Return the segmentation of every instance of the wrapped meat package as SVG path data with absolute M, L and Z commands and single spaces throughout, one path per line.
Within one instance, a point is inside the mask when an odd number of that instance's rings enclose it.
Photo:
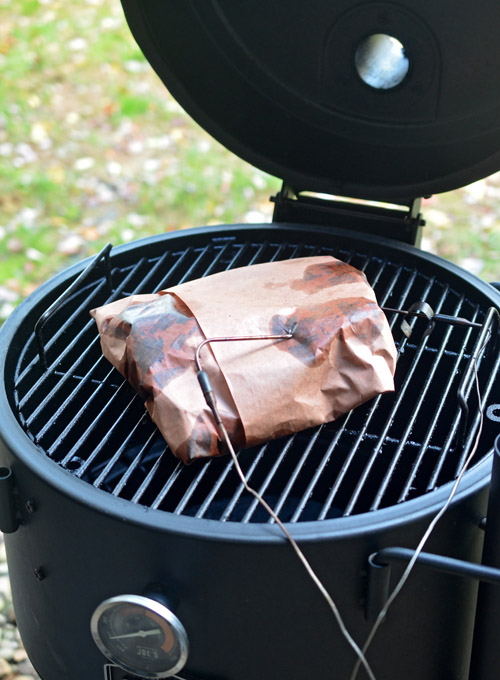
M 201 365 L 208 375 L 215 393 L 221 417 L 235 448 L 240 449 L 332 420 L 381 393 L 393 390 L 396 352 L 390 328 L 363 273 L 329 255 L 254 265 L 227 271 L 189 282 L 150 295 L 133 295 L 91 311 L 100 332 L 102 350 L 107 359 L 122 373 L 145 400 L 148 411 L 175 455 L 186 463 L 196 458 L 218 455 L 224 451 L 212 413 L 207 405 L 197 379 L 196 350 L 206 338 L 292 334 L 291 338 L 207 343 L 199 351 Z

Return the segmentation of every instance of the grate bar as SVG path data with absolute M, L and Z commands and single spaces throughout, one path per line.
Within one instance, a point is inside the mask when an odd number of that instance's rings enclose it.
M 75 388 L 66 399 L 62 401 L 60 405 L 54 413 L 45 422 L 38 432 L 38 440 L 42 439 L 58 420 L 60 416 L 64 413 L 66 408 L 72 404 L 77 398 L 81 390 L 86 388 L 89 382 L 97 383 L 94 395 L 95 398 L 108 384 L 115 375 L 114 371 L 110 369 L 103 380 L 98 381 L 90 379 L 97 367 L 104 365 L 105 360 L 100 356 L 80 382 L 78 382 Z M 48 408 L 48 401 L 42 400 L 39 405 L 30 415 L 25 422 L 29 427 L 45 408 Z M 52 393 L 54 397 L 67 381 L 68 382 L 73 377 L 71 373 L 67 373 L 62 376 L 57 389 Z M 98 340 L 96 337 L 93 342 L 88 346 L 90 350 L 97 344 Z M 65 429 L 69 431 L 71 423 Z
M 188 247 L 178 256 L 173 264 L 167 264 L 167 261 L 171 255 L 170 251 L 166 251 L 158 260 L 151 270 L 145 280 L 141 282 L 140 290 L 146 289 L 149 283 L 157 274 L 163 268 L 167 267 L 167 272 L 156 286 L 155 285 L 152 291 L 156 293 L 164 289 L 168 282 L 185 261 L 192 253 L 192 247 Z M 137 293 L 137 288 L 133 291 Z
M 456 467 L 455 476 L 457 476 L 463 466 L 467 456 L 472 448 L 474 444 L 477 432 L 481 419 L 481 414 L 478 409 L 475 414 L 474 419 L 469 429 L 469 434 L 461 457 L 457 463 Z M 495 376 L 500 367 L 500 354 L 497 355 L 493 368 L 494 369 L 489 375 L 489 379 L 486 386 L 482 391 L 481 396 L 481 410 L 484 412 L 485 407 L 495 380 Z
M 335 434 L 306 489 L 302 496 L 299 500 L 295 511 L 289 521 L 294 522 L 299 521 L 300 517 L 313 493 L 316 486 L 320 480 L 333 452 L 337 446 L 341 438 L 347 430 L 353 411 L 350 411 L 344 418 L 342 425 Z M 402 272 L 402 267 L 399 267 L 393 275 L 384 293 L 384 298 L 387 299 L 392 292 Z M 387 265 L 387 259 L 380 260 L 376 271 L 374 275 L 370 280 L 372 287 L 376 286 L 383 272 Z M 344 474 L 347 472 L 347 467 L 345 467 Z M 366 269 L 366 265 L 363 270 Z
M 129 431 L 127 436 L 111 457 L 100 474 L 93 483 L 93 487 L 99 488 L 105 480 L 113 468 L 120 459 L 126 450 L 129 443 L 133 440 L 134 436 L 138 431 L 147 421 L 147 415 L 145 412 L 142 417 Z
M 402 384 L 397 392 L 393 405 L 380 434 L 380 440 L 374 448 L 370 457 L 366 464 L 354 491 L 344 513 L 346 516 L 352 513 L 361 493 L 367 482 L 388 434 L 396 416 L 406 396 L 407 391 L 411 383 L 411 380 L 416 371 L 428 340 L 428 335 L 422 338 L 417 354 L 412 361 L 408 371 L 406 374 Z M 447 292 L 447 288 L 441 294 L 441 298 L 437 307 L 439 311 Z M 404 338 L 401 343 L 399 348 L 398 357 L 404 351 L 406 338 Z M 432 285 L 429 281 L 427 295 Z
M 239 481 L 231 498 L 225 508 L 221 516 L 221 521 L 227 521 L 236 507 L 245 490 L 244 484 Z M 268 447 L 265 443 L 259 450 L 257 454 L 254 458 L 249 467 L 245 472 L 246 479 L 249 483 L 255 470 L 259 464 L 263 459 L 264 454 Z
M 151 504 L 151 508 L 158 509 L 173 486 L 183 471 L 184 469 L 184 464 L 179 461 L 171 473 L 169 478 L 164 485 L 160 492 Z
M 56 441 L 48 451 L 52 453 L 64 440 L 78 422 L 82 419 L 82 415 L 95 401 L 101 388 L 97 388 L 90 398 L 75 412 L 72 418 Z M 118 294 L 122 294 L 132 277 L 136 275 L 147 261 L 144 257 L 131 272 L 130 271 L 115 292 L 114 297 Z M 162 257 L 142 280 L 135 292 L 139 292 L 149 285 L 151 279 L 164 264 L 164 257 Z M 87 384 L 85 380 L 80 383 L 62 403 L 58 411 L 61 412 L 77 397 L 79 393 Z M 91 349 L 93 345 L 99 341 L 96 335 L 94 340 L 86 351 L 74 363 L 73 368 L 79 366 Z M 77 442 L 65 459 L 69 459 L 75 455 L 74 448 L 84 443 L 86 437 L 84 433 Z M 52 394 L 56 394 L 70 377 L 70 372 L 59 382 Z M 57 421 L 57 417 L 52 417 L 43 428 L 44 433 Z M 109 435 L 104 437 L 100 445 L 94 452 L 94 458 L 98 455 L 99 451 L 108 439 Z M 119 389 L 113 395 L 112 402 L 128 383 L 122 382 Z M 106 376 L 105 381 L 110 379 L 116 375 L 115 369 L 111 368 Z M 100 362 L 100 360 L 87 372 L 87 379 L 91 372 Z M 198 262 L 204 254 L 205 249 L 194 262 Z M 96 420 L 100 421 L 105 412 L 101 412 Z M 42 402 L 37 413 L 47 404 Z M 89 320 L 88 326 L 93 328 L 94 322 Z M 135 399 L 135 395 L 127 407 L 128 410 Z M 93 426 L 87 430 L 87 435 L 92 432 Z
M 135 393 L 123 410 L 117 409 L 119 415 L 110 426 L 104 428 L 106 434 L 101 438 L 97 447 L 94 447 L 82 466 L 78 471 L 79 476 L 86 472 L 88 468 L 99 455 L 111 438 L 126 419 L 134 403 L 138 401 L 139 397 Z M 94 434 L 97 425 L 104 419 L 109 418 L 108 413 L 109 409 L 101 410 L 97 418 L 92 419 L 82 433 L 76 442 L 70 449 L 61 462 L 62 466 L 66 466 L 70 460 L 77 456 L 88 438 Z M 68 425 L 63 432 L 55 441 L 53 445 L 48 449 L 49 455 L 53 456 L 58 447 L 71 432 L 72 428 Z M 119 400 L 123 392 L 129 394 L 130 386 L 124 381 L 108 402 L 108 405 Z M 92 396 L 86 403 L 82 409 L 83 412 L 86 406 L 94 400 L 96 396 Z
M 42 428 L 38 436 L 39 440 L 49 430 L 63 412 L 75 399 L 79 394 L 81 389 L 86 386 L 96 368 L 104 363 L 104 358 L 101 355 L 87 372 L 79 384 L 66 399 L 62 401 L 58 409 Z M 114 291 L 107 301 L 124 294 L 124 290 L 133 276 L 138 272 L 147 261 L 144 257 Z M 72 364 L 72 370 L 79 367 L 92 353 L 94 348 L 99 342 L 99 337 L 95 334 L 85 351 L 80 353 L 78 357 Z M 89 319 L 84 328 L 74 341 L 68 345 L 61 355 L 59 361 L 66 357 L 76 345 L 80 336 L 88 330 L 94 329 L 95 325 L 94 321 Z M 38 406 L 34 408 L 26 422 L 28 426 L 51 404 L 48 400 L 41 400 Z M 164 264 L 165 255 L 147 274 L 138 288 L 138 292 L 144 289 L 160 267 Z M 70 370 L 60 380 L 52 391 L 50 396 L 55 396 L 73 376 Z M 31 390 L 41 389 L 53 369 L 51 365 L 48 374 L 43 375 Z M 105 380 L 116 374 L 113 368 L 106 376 Z M 23 402 L 19 406 L 24 407 Z M 74 314 L 69 319 L 73 319 Z
M 182 498 L 174 510 L 174 513 L 179 514 L 183 511 L 199 485 L 201 479 L 198 475 L 186 489 Z M 243 255 L 245 251 L 249 248 L 249 242 L 245 242 L 237 251 L 233 257 L 226 266 L 226 270 L 232 268 Z M 269 247 L 269 242 L 265 240 L 253 254 L 249 264 L 253 264 L 259 261 L 259 260 Z M 203 275 L 209 275 L 213 270 L 220 260 L 228 247 L 233 244 L 226 244 L 219 252 L 217 260 L 213 262 Z M 283 243 L 276 246 L 272 256 L 265 261 L 273 261 L 279 257 L 279 255 L 285 252 L 287 244 Z M 170 489 L 170 485 L 167 489 L 163 489 L 155 500 L 152 507 L 158 507 L 162 504 L 163 500 Z M 215 482 L 214 489 L 219 488 L 231 468 L 226 467 L 219 482 Z M 192 266 L 180 280 L 179 283 L 184 282 L 193 271 Z M 208 507 L 209 503 L 205 502 L 199 510 L 197 514 L 202 515 L 204 511 L 202 507 Z M 211 461 L 210 460 L 202 470 L 203 477 Z M 294 248 L 294 256 L 298 249 Z M 176 475 L 172 482 L 178 479 Z
M 295 468 L 278 500 L 274 509 L 278 516 L 289 497 L 292 488 L 295 483 L 308 459 L 310 452 L 321 432 L 319 427 L 311 437 L 307 446 L 299 462 Z M 280 466 L 293 440 L 293 438 L 287 442 L 287 443 L 278 457 L 259 489 L 259 494 L 264 495 Z M 255 512 L 259 507 L 258 501 L 253 499 L 250 506 L 241 521 L 244 523 L 250 522 Z M 367 267 L 371 259 L 366 256 L 362 265 L 357 267 L 364 271 Z M 347 262 L 351 261 L 354 255 L 354 250 L 342 258 Z M 378 280 L 382 270 L 383 264 L 382 261 L 377 270 L 376 279 Z M 245 488 L 240 484 L 240 494 Z M 269 523 L 275 522 L 272 518 L 268 518 Z M 292 518 L 290 521 L 297 521 Z
M 45 344 L 45 349 L 49 350 L 54 343 L 58 341 L 63 334 L 68 330 L 72 330 L 74 325 L 75 319 L 79 319 L 81 315 L 86 313 L 90 306 L 90 299 L 95 298 L 103 288 L 109 288 L 107 275 L 106 280 L 102 280 L 95 288 L 90 298 L 86 297 L 54 334 Z M 124 290 L 131 277 L 147 258 L 142 258 L 132 267 L 127 267 L 124 271 L 129 273 L 121 283 L 106 298 L 105 303 L 110 302 L 119 295 L 124 294 Z M 16 380 L 16 385 L 19 385 L 22 379 L 32 370 L 35 365 L 39 363 L 39 357 L 34 357 L 23 372 Z M 142 282 L 142 286 L 152 277 L 156 270 L 156 267 L 149 271 Z M 160 266 L 168 257 L 168 250 L 161 258 L 157 265 Z M 90 320 L 81 333 L 92 327 L 92 322 Z M 115 273 L 120 270 L 116 268 L 112 270 L 111 274 Z M 60 361 L 62 355 L 60 355 L 57 360 Z M 83 288 L 80 293 L 87 289 Z M 29 398 L 27 394 L 25 398 Z
M 66 375 L 69 375 L 70 378 L 78 383 L 84 381 L 92 384 L 99 385 L 103 384 L 103 379 L 94 377 L 89 377 L 88 379 L 84 376 L 77 374 L 73 372 L 60 371 L 54 370 L 53 374 L 62 378 Z M 107 385 L 116 389 L 120 386 L 115 382 Z
M 174 514 L 181 515 L 189 501 L 205 477 L 209 472 L 214 461 L 214 459 L 210 459 L 201 466 L 198 473 L 193 481 L 189 485 L 185 491 L 181 499 L 178 503 L 174 511 Z
M 402 502 L 407 499 L 409 495 L 425 456 L 429 448 L 432 449 L 430 445 L 441 414 L 439 410 L 435 410 L 433 414 L 419 450 L 418 456 L 412 464 L 409 475 L 397 501 Z M 448 377 L 440 396 L 440 403 L 443 403 L 449 397 L 452 387 L 455 382 L 457 373 L 460 365 L 464 358 L 467 358 L 466 351 L 467 346 L 473 330 L 470 326 L 466 331 L 464 340 L 460 352 L 456 354 L 456 358 L 449 371 Z M 473 319 L 477 319 L 477 309 Z
M 360 445 L 367 434 L 373 418 L 379 406 L 381 399 L 381 395 L 379 395 L 373 401 L 368 413 L 366 415 L 363 425 L 360 429 L 358 435 L 347 456 L 327 497 L 324 502 L 317 519 L 325 519 L 329 512 L 355 458 Z M 414 285 L 417 274 L 417 272 L 413 270 L 398 300 L 398 307 L 404 305 L 408 296 Z M 382 297 L 381 305 L 385 305 L 387 300 L 392 293 L 403 271 L 402 265 L 396 271 L 393 276 L 387 289 Z M 398 352 L 398 356 L 404 348 L 408 338 L 404 337 Z M 396 321 L 396 317 L 395 314 L 389 322 L 392 331 Z M 427 293 L 431 286 L 430 281 L 427 285 Z
M 86 298 L 74 311 L 74 312 L 58 329 L 50 339 L 46 342 L 46 350 L 49 350 L 71 327 L 74 323 L 74 317 L 86 312 L 88 306 L 89 298 Z M 35 366 L 40 364 L 40 359 L 37 353 L 29 362 L 25 368 L 19 374 L 15 376 L 15 384 L 16 388 L 20 387 L 26 378 L 30 377 Z M 91 295 L 90 299 L 98 297 L 102 290 L 107 288 L 107 282 L 103 280 L 94 290 Z M 29 391 L 19 403 L 20 409 L 29 397 Z M 19 361 L 19 367 L 23 363 Z
M 358 265 L 357 268 L 362 271 L 366 276 L 366 270 L 370 264 L 374 261 L 370 255 L 365 255 L 364 258 L 363 264 Z
M 51 363 L 47 370 L 35 383 L 19 403 L 20 409 L 24 408 L 31 397 L 36 391 L 42 387 L 50 376 L 52 370 L 61 364 L 62 360 L 66 358 L 77 345 L 87 332 L 91 330 L 94 326 L 93 320 L 89 319 L 81 330 L 75 335 L 70 343 L 64 345 L 64 349 L 58 356 L 56 360 Z M 89 305 L 88 298 L 68 317 L 68 323 L 70 327 L 75 326 L 75 320 L 84 314 L 88 313 Z M 134 268 L 115 290 L 111 295 L 107 297 L 106 303 L 112 301 L 123 292 L 127 284 L 132 277 L 136 269 Z M 79 366 L 83 361 L 86 355 L 91 352 L 92 347 L 92 343 L 84 353 L 80 353 L 77 360 L 72 364 L 72 368 Z M 55 391 L 64 385 L 67 378 L 63 378 L 58 384 L 56 389 L 50 394 L 55 394 Z M 46 343 L 46 350 L 49 350 L 55 339 L 57 334 Z M 146 260 L 143 257 L 137 266 L 138 270 Z M 37 413 L 44 407 L 44 400 L 39 405 Z M 92 341 L 98 341 L 95 336 Z M 35 363 L 39 363 L 39 358 L 37 358 Z M 35 417 L 32 412 L 31 418 Z
M 196 476 L 185 491 L 182 498 L 176 506 L 174 512 L 176 514 L 181 514 L 185 509 L 200 483 L 211 462 L 210 460 L 201 471 L 201 475 Z M 213 484 L 212 490 L 209 495 L 210 499 L 214 497 L 229 473 L 233 465 L 226 466 L 217 480 Z M 269 243 L 266 240 L 253 255 L 250 261 L 250 265 L 256 263 L 269 247 Z M 283 243 L 275 247 L 273 255 L 265 261 L 274 261 L 282 254 L 286 252 L 287 244 Z M 244 248 L 241 247 L 226 267 L 226 270 L 232 268 L 238 259 L 242 257 Z M 196 515 L 202 517 L 205 511 L 204 508 L 208 508 L 210 504 L 207 498 L 198 511 Z M 294 248 L 293 255 L 295 258 L 300 250 L 301 246 Z M 244 488 L 242 484 L 240 492 L 236 491 L 235 495 L 239 496 Z M 221 519 L 225 522 L 225 512 Z M 243 245 L 248 247 L 248 242 Z M 253 471 L 255 466 L 251 466 Z M 211 273 L 208 270 L 206 274 Z M 219 253 L 220 257 L 223 254 Z
M 284 445 L 281 449 L 280 455 L 275 460 L 270 470 L 261 484 L 258 490 L 259 495 L 263 496 L 280 466 L 285 459 L 295 440 L 295 435 L 293 435 L 287 439 Z M 249 507 L 241 521 L 244 523 L 250 522 L 255 511 L 259 506 L 257 499 L 253 498 Z M 275 512 L 278 516 L 283 504 L 280 501 L 285 499 L 288 494 L 286 488 L 282 493 L 274 509 Z M 273 518 L 269 517 L 269 521 Z
M 404 432 L 391 460 L 388 465 L 386 473 L 378 489 L 374 499 L 370 507 L 371 511 L 378 509 L 382 501 L 390 483 L 396 467 L 400 461 L 404 449 L 413 429 L 415 423 L 421 411 L 424 401 L 429 389 L 433 386 L 433 379 L 439 367 L 441 369 L 441 360 L 452 333 L 454 327 L 448 326 L 445 331 L 444 336 L 440 343 L 439 349 L 434 358 L 419 395 L 415 398 L 413 409 L 407 420 Z M 422 347 L 415 357 L 415 364 L 419 361 L 425 345 L 422 342 Z M 458 313 L 464 298 L 462 298 L 456 308 L 454 313 Z M 440 400 L 442 406 L 445 400 Z
M 377 268 L 376 274 L 370 278 L 370 284 L 372 288 L 376 288 L 382 274 L 387 268 L 387 258 L 382 258 L 384 259 L 379 260 L 379 264 Z M 393 282 L 389 290 L 392 292 L 394 284 Z M 388 297 L 388 291 L 386 291 L 384 297 Z M 376 261 L 377 258 L 371 258 L 372 261 Z M 393 280 L 394 282 L 395 277 L 393 275 Z
M 463 418 L 463 414 L 460 408 L 458 409 L 447 439 L 443 448 L 443 454 L 440 460 L 436 466 L 433 474 L 427 486 L 426 491 L 431 491 L 435 489 L 446 458 L 449 452 L 452 443 L 459 430 L 460 424 Z M 484 357 L 484 346 L 489 329 L 488 327 L 496 310 L 491 309 L 488 317 L 489 321 L 486 320 L 482 331 L 477 339 L 470 357 L 466 372 L 472 370 L 473 362 L 475 356 L 479 369 L 480 362 L 478 355 L 481 349 Z M 490 372 L 486 386 L 482 390 L 482 396 L 484 400 L 488 397 L 496 375 L 496 372 Z M 468 456 L 468 449 L 464 446 L 462 454 L 459 461 L 458 470 Z M 465 392 L 465 398 L 468 399 L 474 385 L 474 381 L 470 381 Z M 479 412 L 477 416 L 479 419 Z
M 217 266 L 222 258 L 227 252 L 231 244 L 227 243 L 216 250 L 215 255 L 212 253 L 213 249 L 209 247 L 204 248 L 201 255 L 204 257 L 209 254 L 211 255 L 210 262 L 204 271 L 202 276 L 205 277 L 211 275 L 217 268 Z M 179 283 L 183 283 L 189 279 L 187 278 L 194 274 L 196 270 L 191 267 L 179 281 Z M 197 267 L 201 260 L 201 256 L 197 261 Z
M 196 518 L 200 518 L 204 517 L 208 509 L 224 483 L 234 466 L 233 460 L 231 458 L 228 463 L 224 468 L 223 472 L 221 473 L 209 492 L 206 496 L 204 502 L 200 506 L 198 510 L 195 515 Z
M 196 258 L 193 262 L 179 279 L 176 285 L 184 282 L 196 275 L 196 271 L 200 264 L 202 260 L 207 254 L 211 250 L 209 246 L 205 246 L 199 253 Z M 165 284 L 170 278 L 170 270 L 160 284 L 161 288 L 164 288 Z M 180 257 L 181 261 L 188 258 L 184 258 L 184 253 L 182 253 Z M 193 252 L 193 248 L 189 248 L 189 255 Z M 179 265 L 183 263 L 180 261 Z
M 156 477 L 162 461 L 166 453 L 171 455 L 167 447 L 165 447 L 159 457 L 155 460 L 154 464 L 146 476 L 133 496 L 131 500 L 134 503 L 139 503 L 140 499 L 144 496 L 150 485 Z M 177 463 L 176 468 L 179 468 L 180 463 Z
M 324 455 L 305 491 L 299 501 L 296 509 L 289 521 L 292 523 L 299 521 L 300 517 L 313 493 L 314 489 L 321 478 L 326 467 L 331 458 L 332 453 L 336 448 L 341 438 L 347 430 L 347 426 L 350 418 L 351 418 L 353 411 L 350 411 L 346 416 L 340 429 L 335 434 L 326 450 Z
M 114 496 L 119 496 L 122 491 L 128 483 L 131 478 L 144 458 L 147 452 L 158 438 L 158 433 L 155 429 L 147 439 L 137 454 L 132 462 L 127 468 L 125 472 L 121 477 L 118 484 L 115 487 L 112 492 Z M 166 447 L 164 447 L 160 457 L 163 455 Z
M 310 453 L 318 438 L 323 427 L 319 426 L 310 437 L 307 445 L 298 463 L 289 477 L 286 485 L 278 500 L 278 501 L 274 509 L 276 514 L 279 515 L 291 493 L 291 491 L 307 461 Z M 268 522 L 273 523 L 276 521 L 270 516 Z M 255 505 L 255 500 L 253 504 Z
M 350 265 L 355 255 L 355 250 L 351 249 L 349 250 L 342 251 L 342 260 Z

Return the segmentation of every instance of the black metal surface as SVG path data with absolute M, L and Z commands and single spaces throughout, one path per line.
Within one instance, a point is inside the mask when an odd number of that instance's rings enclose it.
M 468 562 L 426 552 L 420 552 L 415 564 L 418 566 L 423 566 L 447 573 L 474 579 L 498 586 L 500 585 L 500 569 L 480 564 L 475 564 Z M 385 567 L 390 568 L 391 564 L 396 562 L 409 563 L 413 557 L 415 552 L 410 549 L 398 547 L 387 547 L 370 556 L 370 562 L 379 567 Z
M 149 583 L 160 583 L 176 592 L 179 615 L 193 644 L 185 675 L 211 680 L 330 679 L 332 666 L 341 678 L 348 678 L 355 659 L 315 589 L 278 530 L 243 493 L 228 457 L 184 468 L 170 454 L 145 415 L 141 401 L 100 356 L 96 330 L 87 310 L 110 298 L 105 278 L 98 273 L 48 319 L 45 330 L 48 371 L 42 369 L 32 331 L 38 318 L 83 270 L 85 263 L 50 280 L 18 308 L 2 329 L 0 347 L 0 464 L 15 471 L 20 528 L 5 537 L 17 620 L 28 652 L 43 680 L 101 680 L 105 661 L 93 643 L 87 627 L 93 610 L 104 598 L 125 593 L 142 593 Z M 426 299 L 436 312 L 478 321 L 480 328 L 437 323 L 431 335 L 424 337 L 428 319 L 413 318 L 410 342 L 399 331 L 401 314 L 389 317 L 399 346 L 398 393 L 377 399 L 335 423 L 239 455 L 250 481 L 278 509 L 337 603 L 354 638 L 364 641 L 370 629 L 364 615 L 366 557 L 386 545 L 416 546 L 430 519 L 446 499 L 460 458 L 475 436 L 477 406 L 469 379 L 464 386 L 472 417 L 467 425 L 465 447 L 456 446 L 461 414 L 455 393 L 489 327 L 488 308 L 500 300 L 494 289 L 455 267 L 404 245 L 329 229 L 284 225 L 213 228 L 155 238 L 118 248 L 112 255 L 114 297 L 146 291 L 234 266 L 322 252 L 337 254 L 365 271 L 382 301 L 393 308 L 408 307 L 417 299 Z M 369 656 L 377 677 L 387 680 L 437 680 L 466 677 L 476 591 L 469 581 L 421 569 L 417 579 L 409 581 L 374 642 Z M 431 538 L 428 549 L 457 559 L 479 561 L 482 537 L 478 524 L 484 513 L 494 421 L 487 421 L 473 468 L 465 475 L 454 502 Z M 497 413 L 498 356 L 489 342 L 487 352 L 479 354 L 479 378 L 486 408 Z
M 301 0 L 274 1 L 260 0 L 242 4 L 229 0 L 170 2 L 163 0 L 122 0 L 131 31 L 154 68 L 184 109 L 214 137 L 249 162 L 303 190 L 375 199 L 413 198 L 460 187 L 496 171 L 500 166 L 500 85 L 498 77 L 500 50 L 496 32 L 499 14 L 496 0 L 482 1 L 480 9 L 464 1 L 445 6 L 432 0 L 354 3 L 350 0 L 314 0 L 305 6 Z M 402 43 L 410 66 L 407 77 L 395 88 L 382 90 L 369 87 L 356 72 L 355 53 L 367 36 L 379 34 L 391 35 Z
M 422 566 L 451 575 L 477 580 L 494 588 L 488 591 L 494 597 L 480 600 L 481 605 L 478 610 L 475 641 L 476 649 L 473 659 L 473 670 L 469 680 L 484 680 L 493 679 L 497 660 L 496 643 L 498 612 L 498 595 L 500 587 L 500 568 L 471 562 L 425 552 L 420 552 L 415 562 L 417 568 Z M 407 565 L 414 558 L 415 550 L 395 546 L 382 549 L 369 556 L 368 581 L 365 603 L 365 614 L 367 621 L 374 623 L 385 605 L 394 587 L 391 580 L 391 565 L 400 562 Z M 497 523 L 494 517 L 493 524 Z
M 500 661 L 500 650 L 498 644 L 498 621 L 500 601 L 500 587 L 485 582 L 479 589 L 476 621 L 471 668 L 470 680 L 494 680 Z M 500 434 L 495 442 L 491 482 L 488 506 L 485 541 L 483 555 L 483 563 L 490 567 L 500 569 Z
M 143 680 L 141 678 L 121 669 L 117 666 L 111 664 L 107 664 L 104 669 L 104 680 Z M 192 676 L 188 677 L 184 675 L 176 675 L 172 676 L 172 680 L 199 680 L 199 678 L 195 678 Z
M 14 476 L 10 468 L 6 467 L 0 467 L 0 531 L 3 533 L 11 533 L 16 531 L 19 527 L 19 514 L 16 501 L 16 493 Z
M 395 394 L 382 395 L 331 424 L 272 442 L 240 454 L 240 461 L 251 484 L 259 490 L 283 520 L 292 523 L 327 519 L 378 510 L 421 496 L 454 479 L 461 463 L 470 449 L 479 423 L 476 398 L 472 388 L 472 357 L 477 357 L 483 402 L 486 407 L 500 366 L 500 355 L 486 339 L 497 330 L 487 312 L 488 301 L 475 291 L 457 290 L 453 276 L 424 257 L 411 264 L 401 261 L 401 253 L 383 247 L 359 243 L 348 249 L 341 238 L 333 247 L 315 239 L 315 244 L 298 239 L 296 230 L 280 231 L 277 242 L 272 228 L 252 240 L 245 231 L 234 237 L 209 236 L 204 243 L 177 249 L 174 241 L 167 252 L 138 249 L 135 257 L 113 267 L 114 299 L 133 293 L 149 292 L 225 269 L 264 261 L 324 253 L 334 254 L 363 270 L 374 287 L 380 304 L 404 309 L 416 300 L 427 300 L 436 313 L 461 316 L 478 323 L 479 328 L 437 324 L 430 335 L 425 335 L 426 321 L 413 318 L 414 333 L 409 341 L 399 330 L 400 315 L 388 315 L 399 352 Z M 46 343 L 49 371 L 43 370 L 31 340 L 23 349 L 16 370 L 14 389 L 16 411 L 26 433 L 49 458 L 78 478 L 117 497 L 182 516 L 238 523 L 271 522 L 261 507 L 245 493 L 229 457 L 197 462 L 186 468 L 172 456 L 132 389 L 102 357 L 94 323 L 87 315 L 89 309 L 109 299 L 105 276 L 98 276 L 72 296 L 53 319 L 52 338 Z M 471 417 L 466 424 L 456 395 L 460 389 L 471 406 Z M 488 445 L 479 448 L 477 461 L 489 452 Z M 492 438 L 486 426 L 485 441 Z
M 5 537 L 17 622 L 28 653 L 43 680 L 102 680 L 104 659 L 92 641 L 88 625 L 94 608 L 107 597 L 127 593 L 141 594 L 149 583 L 158 582 L 172 588 L 180 600 L 176 613 L 188 632 L 192 651 L 183 677 L 204 680 L 273 680 L 277 678 L 331 680 L 333 667 L 341 680 L 349 678 L 354 659 L 326 607 L 276 526 L 237 525 L 241 537 L 251 528 L 257 540 L 223 537 L 225 525 L 218 524 L 218 538 L 204 521 L 198 534 L 186 527 L 185 518 L 143 509 L 100 492 L 68 475 L 42 456 L 30 471 L 22 456 L 0 447 L 1 462 L 15 467 L 21 497 L 22 525 L 18 531 Z M 386 680 L 437 680 L 466 677 L 471 629 L 476 591 L 466 579 L 456 579 L 423 568 L 397 601 L 369 654 L 377 677 Z M 323 538 L 309 526 L 309 537 L 304 536 L 303 549 L 337 603 L 353 636 L 364 641 L 370 629 L 363 615 L 364 577 L 367 556 L 382 544 L 415 546 L 435 509 L 431 501 L 426 512 L 401 512 L 400 521 L 381 521 L 384 511 L 365 516 L 364 524 L 356 529 L 361 516 L 316 523 L 326 530 Z M 429 549 L 464 560 L 480 560 L 481 536 L 474 519 L 484 511 L 485 492 L 467 489 L 440 524 Z M 54 472 L 51 485 L 41 473 L 49 462 Z M 28 499 L 36 499 L 36 511 L 30 514 L 25 507 Z M 56 477 L 65 484 L 66 490 L 55 487 Z M 36 575 L 41 567 L 45 576 L 41 582 Z M 295 525 L 294 533 L 306 527 Z
M 87 267 L 58 299 L 54 301 L 48 309 L 40 317 L 35 325 L 34 331 L 37 342 L 39 354 L 41 362 L 45 369 L 48 369 L 46 357 L 43 330 L 48 320 L 63 303 L 71 297 L 72 293 L 82 287 L 83 283 L 90 275 L 95 267 L 99 265 L 101 260 L 105 260 L 106 268 L 105 270 L 107 283 L 110 290 L 113 288 L 111 278 L 110 271 L 109 254 L 112 247 L 109 243 L 94 259 L 91 264 Z
M 371 201 L 367 203 L 352 201 L 337 197 L 322 197 L 301 192 L 283 182 L 281 190 L 270 200 L 274 203 L 273 221 L 280 223 L 292 223 L 308 225 L 312 223 L 333 227 L 340 227 L 393 239 L 401 242 L 419 246 L 425 221 L 420 213 L 421 199 L 413 199 L 402 205 L 389 206 Z
M 89 308 L 132 293 L 148 292 L 229 268 L 277 259 L 331 252 L 366 272 L 382 305 L 400 309 L 423 299 L 438 315 L 463 317 L 478 325 L 462 326 L 436 322 L 430 334 L 427 320 L 413 318 L 410 339 L 400 333 L 400 314 L 389 314 L 398 349 L 396 392 L 371 401 L 336 422 L 239 454 L 246 476 L 287 523 L 337 604 L 354 639 L 363 642 L 371 629 L 364 617 L 366 557 L 386 545 L 415 546 L 443 501 L 475 441 L 481 421 L 474 380 L 476 363 L 483 410 L 488 414 L 473 464 L 427 547 L 454 560 L 479 561 L 491 447 L 500 410 L 498 328 L 490 307 L 500 302 L 498 292 L 449 264 L 388 241 L 311 227 L 289 226 L 226 228 L 150 240 L 120 249 L 112 258 L 113 294 L 98 271 L 68 290 L 75 278 L 62 273 L 30 298 L 7 322 L 0 344 L 0 478 L 0 504 L 9 521 L 6 542 L 17 621 L 30 657 L 44 680 L 101 680 L 106 662 L 92 642 L 87 625 L 96 606 L 111 595 L 142 592 L 148 584 L 159 583 L 175 593 L 192 646 L 185 676 L 219 680 L 332 679 L 349 677 L 355 658 L 278 529 L 243 489 L 228 457 L 183 467 L 170 454 L 133 391 L 102 358 Z M 363 3 L 314 1 L 304 13 L 304 3 L 183 2 L 122 0 L 132 29 L 154 67 L 188 111 L 229 148 L 302 189 L 385 200 L 407 199 L 467 183 L 500 168 L 498 6 L 490 0 L 479 10 L 462 1 L 449 12 L 432 2 Z M 387 680 L 435 680 L 467 678 L 476 594 L 470 580 L 423 569 L 406 584 L 370 649 L 369 659 L 377 677 Z M 354 71 L 354 52 L 366 37 L 382 31 L 398 37 L 407 53 L 411 69 L 399 87 L 383 92 L 370 89 Z M 495 607 L 489 627 L 492 663 L 478 680 L 493 678 L 496 671 Z M 60 300 L 44 319 L 42 361 L 38 355 L 33 328 L 45 309 Z M 403 230 L 405 242 L 416 240 L 419 219 Z M 108 668 L 109 680 L 127 680 Z

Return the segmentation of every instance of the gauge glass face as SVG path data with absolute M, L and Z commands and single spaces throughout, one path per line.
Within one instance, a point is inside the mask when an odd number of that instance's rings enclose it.
M 187 659 L 187 637 L 182 625 L 171 611 L 155 601 L 139 596 L 124 596 L 120 598 L 112 598 L 98 607 L 92 620 L 92 630 L 96 643 L 104 654 L 123 668 L 143 677 L 154 678 L 168 677 L 181 669 Z

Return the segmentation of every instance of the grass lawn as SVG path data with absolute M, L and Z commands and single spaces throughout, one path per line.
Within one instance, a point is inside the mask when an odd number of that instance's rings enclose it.
M 117 244 L 148 235 L 205 224 L 270 221 L 272 207 L 267 198 L 280 187 L 280 181 L 243 162 L 224 149 L 186 116 L 152 71 L 129 32 L 118 0 L 19 0 L 0 0 L 0 320 L 5 318 L 16 304 L 56 271 L 99 250 L 107 241 Z M 500 280 L 500 174 L 463 189 L 429 199 L 424 206 L 428 224 L 423 247 L 453 260 L 487 280 Z

